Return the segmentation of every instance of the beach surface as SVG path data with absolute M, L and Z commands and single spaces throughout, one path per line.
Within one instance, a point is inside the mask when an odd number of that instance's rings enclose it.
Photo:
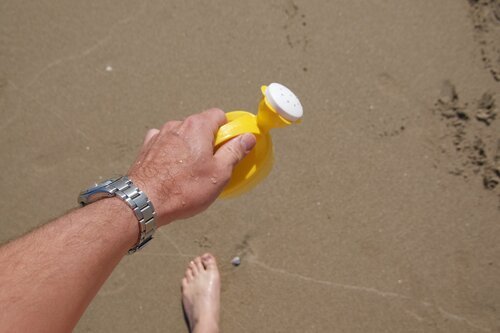
M 79 191 L 99 180 L 127 172 L 148 129 L 214 106 L 227 111 L 241 109 L 256 112 L 261 85 L 280 81 L 297 93 L 305 109 L 302 124 L 274 131 L 275 165 L 269 177 L 251 192 L 231 200 L 220 200 L 199 216 L 158 229 L 155 239 L 141 252 L 124 258 L 87 310 L 74 332 L 187 332 L 180 301 L 180 282 L 189 259 L 208 251 L 217 256 L 222 276 L 222 332 L 500 332 L 500 1 L 481 0 L 403 1 L 399 0 L 355 1 L 284 0 L 270 1 L 49 1 L 3 1 L 0 7 L 0 176 L 4 197 L 0 204 L 4 217 L 0 226 L 0 242 L 5 242 L 74 208 Z M 241 266 L 230 265 L 234 256 L 241 257 Z

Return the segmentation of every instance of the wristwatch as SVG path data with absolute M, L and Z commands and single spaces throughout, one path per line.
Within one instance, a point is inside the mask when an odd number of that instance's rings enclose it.
M 128 254 L 132 254 L 141 249 L 151 240 L 156 229 L 155 216 L 155 210 L 153 205 L 145 193 L 138 188 L 129 178 L 125 176 L 112 178 L 100 183 L 81 192 L 78 198 L 78 202 L 82 206 L 92 203 L 101 199 L 117 196 L 130 206 L 134 213 L 139 223 L 140 231 L 140 236 L 138 242 L 135 246 L 128 250 Z

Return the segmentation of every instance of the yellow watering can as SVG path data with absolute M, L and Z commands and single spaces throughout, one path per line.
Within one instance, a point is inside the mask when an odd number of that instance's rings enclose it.
M 226 198 L 234 197 L 248 191 L 254 187 L 268 175 L 272 168 L 273 162 L 273 149 L 271 137 L 269 131 L 273 128 L 285 127 L 293 123 L 300 123 L 303 113 L 302 105 L 294 93 L 285 86 L 278 83 L 272 83 L 268 86 L 261 86 L 263 96 L 259 104 L 257 115 L 246 111 L 233 111 L 226 113 L 228 122 L 219 129 L 215 139 L 215 149 L 219 148 L 225 142 L 245 133 L 253 133 L 258 141 L 252 151 L 234 168 L 231 179 L 219 197 Z

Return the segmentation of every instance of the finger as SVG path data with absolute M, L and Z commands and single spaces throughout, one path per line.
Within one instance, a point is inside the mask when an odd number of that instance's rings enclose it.
M 160 131 L 154 128 L 147 131 L 143 144 L 136 159 L 138 162 L 143 160 L 149 149 L 149 148 L 153 142 L 155 142 L 156 138 L 157 138 Z
M 202 112 L 198 114 L 192 115 L 186 118 L 182 123 L 179 129 L 179 134 L 186 134 L 191 133 L 195 130 L 198 135 L 195 137 L 203 138 L 203 141 L 206 141 L 206 136 L 213 140 L 218 129 L 227 122 L 225 114 L 221 109 L 213 108 Z
M 148 130 L 148 132 L 147 132 L 144 140 L 143 147 L 145 147 L 150 143 L 152 139 L 158 135 L 160 131 L 158 129 L 155 128 Z
M 161 131 L 159 132 L 165 132 L 163 133 L 172 132 L 177 133 L 179 128 L 182 124 L 184 122 L 180 121 L 168 121 L 161 127 Z
M 209 152 L 213 154 L 213 147 L 217 131 L 221 126 L 227 122 L 226 116 L 222 110 L 218 109 L 210 109 L 201 113 L 189 116 L 182 123 L 177 132 L 178 135 L 184 138 L 189 138 L 190 145 L 197 147 L 201 152 L 205 153 Z
M 219 128 L 223 125 L 227 123 L 227 119 L 225 113 L 221 109 L 215 108 L 211 108 L 201 113 L 200 116 L 204 118 L 204 125 L 215 135 Z
M 250 133 L 246 133 L 231 140 L 223 145 L 219 148 L 214 156 L 220 168 L 233 167 L 245 157 L 252 149 L 256 143 L 256 139 L 254 135 Z

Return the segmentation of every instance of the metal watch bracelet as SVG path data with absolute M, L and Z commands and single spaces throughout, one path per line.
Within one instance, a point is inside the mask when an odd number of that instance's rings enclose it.
M 123 176 L 108 186 L 115 195 L 119 197 L 131 207 L 139 223 L 140 231 L 140 236 L 136 245 L 128 250 L 128 254 L 132 254 L 141 249 L 151 240 L 156 229 L 155 216 L 155 210 L 153 205 L 144 192 L 139 189 L 128 177 Z

